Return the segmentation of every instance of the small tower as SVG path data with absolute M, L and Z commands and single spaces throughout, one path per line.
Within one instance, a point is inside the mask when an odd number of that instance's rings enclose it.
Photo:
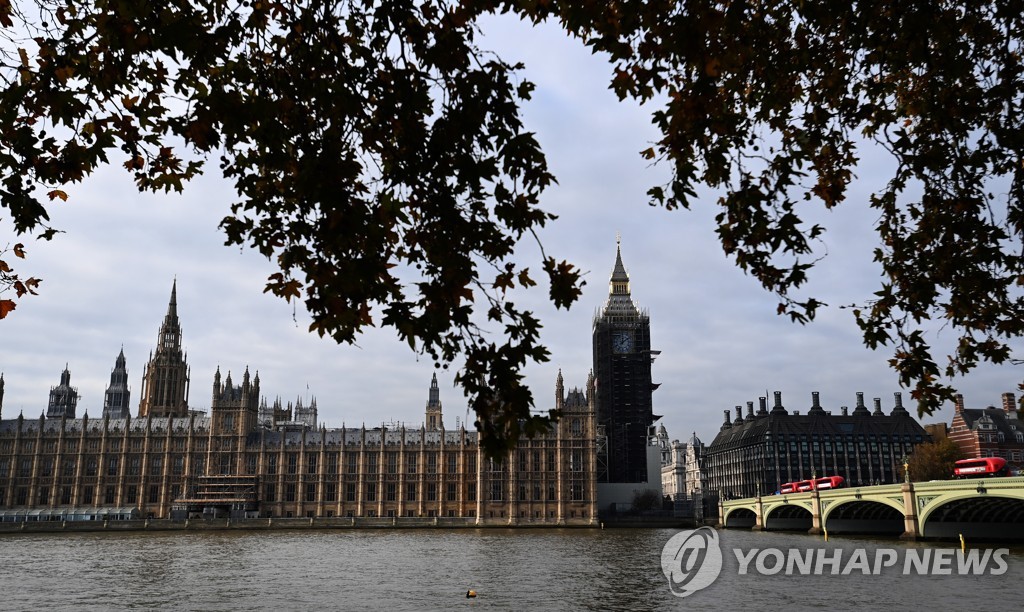
M 59 386 L 51 387 L 46 417 L 49 418 L 58 418 L 62 417 L 75 418 L 77 403 L 79 396 L 77 392 L 77 388 L 70 386 L 70 373 L 66 364 L 65 370 L 62 372 Z
M 230 370 L 221 386 L 219 365 L 214 378 L 213 395 L 211 405 L 211 413 L 213 432 L 218 435 L 244 435 L 255 429 L 258 421 L 259 399 L 259 382 L 258 375 L 251 382 L 248 367 L 244 372 L 242 385 L 233 385 Z
M 426 428 L 429 431 L 444 429 L 442 413 L 442 405 L 439 396 L 439 389 L 436 376 L 434 372 L 429 392 L 429 398 L 426 407 L 426 416 L 425 420 Z
M 303 423 L 306 428 L 311 429 L 316 429 L 317 423 L 317 408 L 316 399 L 314 396 L 307 407 L 303 405 L 301 398 L 298 398 L 294 411 L 293 420 L 298 423 Z
M 111 419 L 124 419 L 130 417 L 130 390 L 128 386 L 128 375 L 126 367 L 126 361 L 122 348 L 115 362 L 115 366 L 111 372 L 110 383 L 106 389 L 104 398 L 103 415 Z

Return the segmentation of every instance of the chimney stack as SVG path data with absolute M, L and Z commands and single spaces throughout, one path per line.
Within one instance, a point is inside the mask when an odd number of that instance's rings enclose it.
M 881 398 L 873 398 L 874 406 L 874 411 L 872 416 L 884 416 L 882 409 L 881 402 Z
M 1018 419 L 1016 401 L 1014 393 L 1002 393 L 1002 401 L 1003 409 L 1008 419 Z
M 962 413 L 964 406 L 964 399 L 962 394 L 955 394 L 955 413 Z
M 812 392 L 812 406 L 808 412 L 808 415 L 824 415 L 825 413 L 824 409 L 820 405 L 819 392 L 815 391 L 816 392 Z
M 894 395 L 895 406 L 892 412 L 894 416 L 898 414 L 901 415 L 907 415 L 908 413 L 904 407 L 902 401 L 902 394 L 899 392 L 895 392 Z
M 768 416 L 767 405 L 767 397 L 759 397 L 759 410 L 756 416 Z
M 742 406 L 738 404 L 735 408 L 736 416 L 735 420 L 733 424 L 734 426 L 738 426 L 743 424 Z
M 753 402 L 748 400 L 747 405 L 747 414 L 745 420 L 747 421 L 751 421 L 755 420 L 755 417 L 753 407 Z
M 856 405 L 853 412 L 853 416 L 869 416 L 870 413 L 864 404 L 864 396 L 863 392 L 856 392 Z
M 774 396 L 775 404 L 771 411 L 772 414 L 776 414 L 783 415 L 788 414 L 785 408 L 783 407 L 781 397 L 781 391 L 775 391 Z

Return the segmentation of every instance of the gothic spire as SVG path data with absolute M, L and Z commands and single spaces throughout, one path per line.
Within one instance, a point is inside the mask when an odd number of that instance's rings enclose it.
M 621 238 L 617 236 L 617 250 L 616 259 L 611 278 L 611 282 L 619 281 L 628 283 L 629 277 L 622 260 L 621 253 Z
M 177 321 L 176 298 L 176 276 L 172 283 L 172 290 L 168 307 L 167 314 L 164 321 L 172 319 L 176 322 Z
M 124 355 L 122 347 L 115 361 L 115 366 L 110 375 L 110 382 L 105 391 L 104 398 L 103 413 L 104 417 L 119 419 L 128 417 L 130 410 L 130 391 L 128 385 L 128 374 Z
M 177 312 L 176 289 L 176 278 L 172 285 L 172 289 L 167 311 L 165 318 L 160 328 L 157 349 L 158 354 L 162 348 L 176 351 L 180 351 L 181 345 L 181 330 Z
M 609 285 L 609 295 L 605 307 L 605 314 L 616 316 L 634 316 L 640 314 L 631 297 L 630 290 L 630 279 L 622 260 L 621 251 L 621 239 L 617 237 L 616 252 L 616 258 L 610 278 Z

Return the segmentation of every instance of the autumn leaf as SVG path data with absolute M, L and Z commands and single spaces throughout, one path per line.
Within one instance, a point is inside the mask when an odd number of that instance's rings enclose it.
M 15 310 L 16 306 L 15 302 L 11 300 L 0 300 L 0 319 L 5 318 L 11 311 Z
M 68 198 L 68 196 L 64 191 L 60 190 L 53 190 L 47 193 L 48 196 L 51 201 L 58 198 L 66 202 Z

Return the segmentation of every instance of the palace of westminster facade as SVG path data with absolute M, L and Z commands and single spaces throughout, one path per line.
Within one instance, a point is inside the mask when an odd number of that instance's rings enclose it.
M 47 413 L 37 418 L 2 418 L 3 379 L 0 375 L 0 514 L 25 513 L 45 519 L 75 513 L 103 515 L 104 510 L 146 518 L 184 518 L 200 516 L 269 517 L 454 517 L 478 524 L 596 525 L 597 429 L 594 376 L 590 375 L 586 389 L 564 390 L 561 372 L 557 378 L 555 404 L 563 416 L 549 433 L 521 441 L 505 460 L 497 463 L 483 456 L 476 431 L 445 429 L 436 375 L 430 386 L 423 427 L 329 428 L 317 424 L 317 402 L 268 406 L 261 397 L 259 377 L 246 370 L 239 385 L 215 372 L 209 414 L 188 409 L 189 374 L 177 312 L 175 283 L 156 347 L 145 367 L 138 415 L 131 417 L 124 353 L 117 355 L 101 418 L 76 417 L 77 390 L 70 385 L 70 374 L 65 368 L 59 385 L 51 389 Z

